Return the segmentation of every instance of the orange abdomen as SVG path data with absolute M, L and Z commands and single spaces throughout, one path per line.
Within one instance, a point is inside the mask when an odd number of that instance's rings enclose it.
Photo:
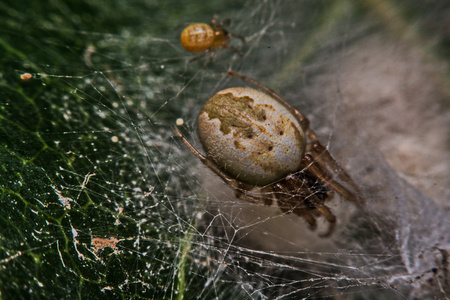
M 212 28 L 208 24 L 200 23 L 191 24 L 184 29 L 181 34 L 180 41 L 185 50 L 192 52 L 198 52 L 203 51 L 209 48 L 213 45 L 214 41 L 214 32 Z

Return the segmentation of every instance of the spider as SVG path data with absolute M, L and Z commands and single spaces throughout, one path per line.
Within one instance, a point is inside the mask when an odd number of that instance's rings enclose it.
M 181 45 L 189 52 L 202 52 L 201 54 L 191 59 L 190 62 L 200 59 L 207 53 L 211 53 L 210 56 L 205 65 L 209 64 L 215 55 L 215 49 L 221 49 L 228 48 L 235 52 L 242 57 L 242 54 L 240 51 L 229 44 L 230 38 L 233 37 L 239 38 L 245 44 L 245 40 L 242 36 L 226 32 L 227 31 L 222 27 L 230 24 L 229 18 L 217 24 L 218 15 L 215 15 L 209 25 L 204 23 L 194 23 L 187 26 L 182 32 L 180 38 Z
M 250 88 L 231 88 L 220 91 L 208 100 L 201 111 L 198 120 L 198 131 L 200 140 L 207 156 L 200 153 L 174 125 L 173 129 L 189 149 L 208 167 L 226 183 L 234 189 L 237 197 L 257 204 L 272 205 L 275 201 L 283 213 L 294 213 L 304 219 L 313 231 L 317 227 L 316 218 L 322 215 L 329 222 L 329 229 L 319 236 L 326 237 L 333 233 L 336 223 L 336 218 L 326 204 L 336 192 L 349 201 L 360 207 L 359 188 L 347 173 L 335 160 L 329 152 L 319 141 L 314 131 L 309 128 L 309 120 L 277 93 L 260 83 L 244 75 L 228 70 L 228 76 L 239 78 L 262 91 L 258 91 Z

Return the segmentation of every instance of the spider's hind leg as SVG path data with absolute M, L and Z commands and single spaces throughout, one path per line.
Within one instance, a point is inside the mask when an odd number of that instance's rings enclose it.
M 336 225 L 336 217 L 330 210 L 327 206 L 321 204 L 316 206 L 316 209 L 325 217 L 329 224 L 329 227 L 327 232 L 318 235 L 321 237 L 328 237 L 334 232 Z
M 238 54 L 238 55 L 242 57 L 243 55 L 243 53 L 241 51 L 234 47 L 230 45 L 225 45 L 224 48 L 227 48 L 233 51 Z
M 200 59 L 208 53 L 212 52 L 211 51 L 211 49 L 207 49 L 203 51 L 200 54 L 195 56 L 189 60 L 189 63 L 196 61 Z
M 311 231 L 315 231 L 315 230 L 317 227 L 317 223 L 315 217 L 310 214 L 302 214 L 301 217 L 309 224 L 310 228 Z

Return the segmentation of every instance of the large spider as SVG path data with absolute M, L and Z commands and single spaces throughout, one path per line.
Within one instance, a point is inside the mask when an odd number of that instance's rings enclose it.
M 317 226 L 315 217 L 324 216 L 329 223 L 329 228 L 322 236 L 330 236 L 335 229 L 336 217 L 324 203 L 333 197 L 334 191 L 360 207 L 361 203 L 358 199 L 359 191 L 358 187 L 344 169 L 340 167 L 329 152 L 318 140 L 317 136 L 309 127 L 309 120 L 277 93 L 260 83 L 248 77 L 230 70 L 227 75 L 237 77 L 259 88 L 262 92 L 247 88 L 231 88 L 220 91 L 206 102 L 198 118 L 198 130 L 200 139 L 207 156 L 200 153 L 175 126 L 174 131 L 197 157 L 226 183 L 234 189 L 237 197 L 254 203 L 270 205 L 275 201 L 284 213 L 294 213 L 305 219 L 313 231 Z

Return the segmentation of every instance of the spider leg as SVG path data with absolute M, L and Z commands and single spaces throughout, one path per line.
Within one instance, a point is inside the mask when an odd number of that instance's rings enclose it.
M 203 69 L 207 67 L 211 62 L 215 55 L 215 51 L 214 48 L 211 48 L 206 51 L 211 52 L 210 57 L 208 59 L 205 63 L 203 67 Z
M 236 191 L 236 197 L 240 199 L 245 200 L 252 203 L 260 205 L 264 205 L 268 206 L 272 205 L 274 199 L 274 193 L 273 195 L 271 188 L 269 192 L 268 190 L 267 192 L 265 188 L 260 189 L 254 188 L 248 186 L 244 186 L 244 184 L 241 184 L 241 188 L 240 186 Z
M 238 55 L 242 57 L 243 55 L 243 53 L 236 48 L 230 45 L 225 45 L 222 47 L 227 48 L 233 51 L 238 54 Z
M 313 212 L 314 211 L 304 207 L 302 203 L 293 203 L 289 200 L 285 201 L 279 200 L 281 199 L 276 199 L 276 202 L 281 211 L 288 214 L 290 213 L 294 213 L 298 216 L 304 219 L 309 225 L 311 230 L 314 231 L 317 227 L 317 223 L 313 213 Z M 296 206 L 298 205 L 299 207 Z
M 321 237 L 329 237 L 334 231 L 336 224 L 336 217 L 330 210 L 327 206 L 321 204 L 317 204 L 316 207 L 316 208 L 326 219 L 329 223 L 329 227 L 327 232 L 318 235 Z
M 318 141 L 317 141 L 312 144 L 312 149 L 311 153 L 314 159 L 320 162 L 329 167 L 340 177 L 342 181 L 350 185 L 353 190 L 357 195 L 356 199 L 360 193 L 359 187 L 356 184 L 348 174 L 336 161 L 331 155 L 329 151 Z
M 179 136 L 184 143 L 190 150 L 203 164 L 209 168 L 220 177 L 224 181 L 231 186 L 236 189 L 238 189 L 238 184 L 236 180 L 231 178 L 223 172 L 220 169 L 215 163 L 200 153 L 186 138 L 178 129 L 177 127 L 173 126 L 173 129 L 175 133 Z
M 312 231 L 314 231 L 317 227 L 317 223 L 315 217 L 310 214 L 301 214 L 303 215 L 298 215 L 300 216 L 309 224 L 311 232 Z
M 332 188 L 338 193 L 346 199 L 354 203 L 359 206 L 361 205 L 360 203 L 354 195 L 354 194 L 338 182 L 334 180 L 332 174 L 327 170 L 320 165 L 310 154 L 306 154 L 302 160 L 305 165 L 305 169 L 313 175 L 321 180 Z
M 214 14 L 213 18 L 210 23 L 210 25 L 212 28 L 216 27 L 216 23 L 219 17 L 220 16 L 216 13 L 217 14 Z
M 266 205 L 270 205 L 272 202 L 272 198 L 262 198 L 261 195 L 264 195 L 264 189 L 261 190 L 260 197 L 250 195 L 245 192 L 252 190 L 253 188 L 237 181 L 237 180 L 229 176 L 225 173 L 211 160 L 206 157 L 197 150 L 186 138 L 178 129 L 175 125 L 173 127 L 174 132 L 180 137 L 183 142 L 198 159 L 206 166 L 210 169 L 217 175 L 227 184 L 233 188 L 236 192 L 236 197 L 246 200 L 253 203 Z M 253 194 L 258 194 L 258 191 Z
M 331 235 L 334 231 L 336 224 L 336 218 L 335 216 L 326 205 L 322 203 L 332 197 L 332 193 L 328 195 L 325 200 L 319 198 L 309 187 L 305 185 L 301 188 L 307 190 L 308 195 L 308 200 L 314 208 L 313 210 L 307 208 L 302 205 L 296 204 L 300 207 L 295 207 L 293 211 L 295 213 L 299 216 L 304 218 L 308 222 L 311 227 L 311 230 L 313 230 L 317 227 L 316 223 L 315 214 L 319 215 L 318 213 L 324 216 L 329 223 L 329 227 L 326 233 L 319 234 L 320 237 L 327 237 Z
M 190 63 L 200 59 L 201 58 L 208 53 L 211 52 L 211 49 L 207 49 L 203 51 L 203 52 L 196 56 L 190 59 L 189 62 Z
M 273 197 L 278 206 L 283 213 L 293 213 L 302 218 L 309 224 L 310 230 L 314 231 L 317 227 L 317 223 L 315 217 L 316 211 L 307 205 L 305 204 L 303 196 L 305 192 L 309 195 L 313 195 L 312 191 L 305 185 L 301 185 L 299 189 L 298 184 L 298 180 L 291 176 L 282 181 L 284 183 L 276 183 L 272 189 L 274 190 Z M 321 200 L 317 199 L 316 201 L 318 202 Z
M 226 26 L 230 25 L 231 21 L 228 17 L 227 19 L 225 19 L 220 22 L 216 25 L 216 28 L 223 28 L 221 27 Z
M 266 199 L 262 197 L 257 197 L 243 193 L 242 191 L 236 191 L 236 198 L 250 202 L 258 205 L 271 206 L 272 202 L 272 199 Z
M 243 36 L 231 33 L 228 33 L 228 36 L 231 37 L 237 38 L 241 40 L 243 42 L 241 43 L 246 43 L 246 41 L 244 37 Z

